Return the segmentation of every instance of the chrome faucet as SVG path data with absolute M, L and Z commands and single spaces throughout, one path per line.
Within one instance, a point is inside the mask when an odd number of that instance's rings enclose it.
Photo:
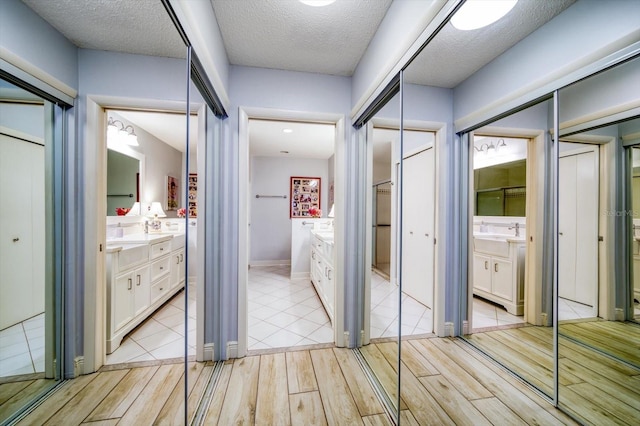
M 516 222 L 514 225 L 514 226 L 507 228 L 510 230 L 515 229 L 515 237 L 520 237 L 520 228 L 519 223 Z

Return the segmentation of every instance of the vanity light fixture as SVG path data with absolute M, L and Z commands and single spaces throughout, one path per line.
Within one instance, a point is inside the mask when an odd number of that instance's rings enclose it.
M 466 0 L 462 6 L 454 15 L 451 19 L 451 23 L 456 29 L 464 31 L 478 29 L 489 25 L 497 21 L 506 15 L 514 7 L 518 0 Z
M 490 149 L 491 150 L 495 150 L 497 152 L 500 147 L 506 147 L 507 145 L 504 139 L 499 139 L 495 145 L 493 141 L 491 141 L 488 143 L 484 143 L 478 147 L 474 145 L 474 148 L 476 152 L 483 152 L 488 155 Z
M 321 7 L 329 5 L 335 2 L 337 0 L 298 0 L 302 3 L 309 6 L 317 7 Z
M 108 138 L 116 139 L 116 138 L 128 145 L 133 146 L 138 146 L 137 136 L 134 129 L 132 125 L 125 125 L 122 121 L 109 117 L 107 125 L 107 134 Z

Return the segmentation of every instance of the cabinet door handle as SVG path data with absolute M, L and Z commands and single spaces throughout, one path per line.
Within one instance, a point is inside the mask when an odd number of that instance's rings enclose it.
M 312 255 L 312 259 L 316 260 L 315 259 L 315 252 L 311 252 L 313 253 L 310 255 Z
M 486 261 L 484 262 L 485 270 L 488 270 L 488 261 Z
M 128 278 L 128 290 L 132 290 L 132 279 L 130 278 Z
M 141 275 L 137 275 L 137 286 L 140 286 L 141 284 Z
M 183 262 L 184 256 L 183 254 L 180 254 L 180 262 Z
M 159 250 L 162 251 L 165 249 L 161 247 Z
M 333 272 L 332 270 L 328 270 L 328 279 L 331 280 L 332 280 L 332 272 Z
M 498 272 L 498 263 L 495 263 L 494 266 L 494 271 L 497 272 Z
M 180 257 L 178 256 L 176 256 L 176 264 L 179 264 L 180 262 Z

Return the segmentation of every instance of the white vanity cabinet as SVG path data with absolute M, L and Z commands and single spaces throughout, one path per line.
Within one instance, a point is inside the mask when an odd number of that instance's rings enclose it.
M 514 315 L 522 315 L 524 310 L 524 273 L 525 245 L 523 240 L 506 238 L 502 239 L 496 238 L 483 239 L 474 237 L 473 270 L 473 288 L 474 294 L 501 305 L 510 313 Z
M 333 258 L 333 235 L 329 239 L 329 235 L 319 234 L 312 232 L 311 236 L 310 253 L 310 274 L 312 283 L 332 323 L 334 318 L 335 294 Z
M 107 318 L 106 354 L 112 353 L 119 347 L 124 336 L 148 317 L 174 294 L 184 286 L 184 237 L 181 244 L 177 235 L 178 243 L 174 243 L 172 235 L 135 237 L 119 241 L 117 245 L 110 241 L 107 247 L 107 300 L 106 304 Z

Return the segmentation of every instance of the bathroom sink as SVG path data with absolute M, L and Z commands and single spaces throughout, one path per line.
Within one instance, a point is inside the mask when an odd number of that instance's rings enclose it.
M 509 243 L 507 240 L 508 236 L 488 235 L 474 235 L 474 250 L 475 252 L 504 257 L 508 257 L 509 253 Z

